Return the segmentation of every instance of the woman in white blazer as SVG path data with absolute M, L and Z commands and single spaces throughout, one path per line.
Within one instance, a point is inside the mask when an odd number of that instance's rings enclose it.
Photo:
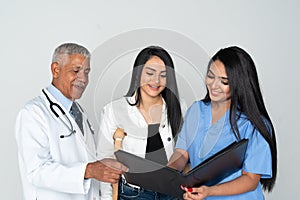
M 123 129 L 126 134 L 122 142 L 122 149 L 129 152 L 144 158 L 166 165 L 173 151 L 176 136 L 181 127 L 183 115 L 186 109 L 186 105 L 179 97 L 173 62 L 171 57 L 165 49 L 157 46 L 151 46 L 143 49 L 138 55 L 135 61 L 132 74 L 130 87 L 125 97 L 114 101 L 106 105 L 103 109 L 101 113 L 99 132 L 97 136 L 97 158 L 114 157 L 114 142 L 113 135 L 117 128 Z M 139 187 L 130 183 L 123 177 L 119 182 L 119 188 L 118 195 L 120 200 L 145 198 L 150 199 L 173 199 L 173 197 L 168 196 Z M 109 184 L 101 183 L 101 199 L 111 199 L 112 195 L 111 187 Z

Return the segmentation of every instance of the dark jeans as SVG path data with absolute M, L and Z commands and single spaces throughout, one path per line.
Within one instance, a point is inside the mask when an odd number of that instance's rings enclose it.
M 156 192 L 150 191 L 152 190 L 147 190 L 142 188 L 138 188 L 132 187 L 124 182 L 124 180 L 120 179 L 119 183 L 118 192 L 118 200 L 177 200 L 177 198 L 163 194 Z

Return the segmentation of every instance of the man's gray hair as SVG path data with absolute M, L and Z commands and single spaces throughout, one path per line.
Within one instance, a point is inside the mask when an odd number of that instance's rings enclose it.
M 65 55 L 80 54 L 81 54 L 88 59 L 90 59 L 91 55 L 87 48 L 84 47 L 80 45 L 73 43 L 65 43 L 63 44 L 62 44 L 55 49 L 52 59 L 52 62 L 60 62 L 61 56 Z

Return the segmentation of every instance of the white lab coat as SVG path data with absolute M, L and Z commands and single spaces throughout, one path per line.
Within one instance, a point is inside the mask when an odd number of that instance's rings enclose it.
M 114 146 L 113 135 L 117 128 L 123 128 L 127 134 L 124 138 L 122 142 L 122 149 L 131 153 L 139 156 L 144 158 L 146 150 L 148 133 L 148 125 L 144 118 L 136 106 L 132 106 L 128 104 L 125 97 L 114 101 L 106 105 L 102 110 L 100 118 L 100 126 L 96 141 L 97 145 L 97 155 L 98 159 L 107 158 L 107 157 L 114 158 Z M 165 102 L 163 102 L 162 113 L 159 131 L 166 153 L 168 160 L 172 154 L 174 149 L 175 142 L 172 135 L 171 127 L 168 123 L 167 118 L 167 112 Z M 112 200 L 112 190 L 111 186 L 107 183 L 101 183 L 101 199 Z M 184 116 L 187 107 L 185 102 L 181 99 L 181 105 L 182 115 Z M 135 100 L 135 96 L 127 98 L 132 104 Z
M 45 91 L 53 102 L 59 104 L 66 114 L 77 133 L 65 138 L 60 138 L 60 135 L 68 135 L 71 131 L 50 111 L 50 104 L 44 94 L 28 102 L 20 111 L 17 117 L 15 131 L 16 129 L 16 137 L 18 148 L 19 162 L 25 200 L 99 200 L 99 182 L 93 179 L 84 179 L 85 170 L 88 162 L 96 160 L 96 150 L 93 132 L 87 123 L 87 116 L 83 112 L 83 118 L 84 136 L 74 120 L 67 110 L 45 89 Z M 69 127 L 70 124 L 58 109 L 54 107 L 57 112 Z

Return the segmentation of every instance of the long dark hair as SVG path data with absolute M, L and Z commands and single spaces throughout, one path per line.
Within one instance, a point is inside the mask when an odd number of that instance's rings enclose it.
M 254 62 L 249 54 L 241 48 L 234 46 L 235 47 L 230 47 L 219 50 L 211 59 L 208 65 L 208 69 L 214 61 L 219 60 L 224 64 L 227 74 L 229 83 L 231 104 L 230 107 L 230 122 L 231 128 L 236 136 L 240 137 L 237 121 L 242 113 L 245 114 L 254 126 L 269 144 L 272 156 L 272 178 L 266 179 L 261 178 L 261 182 L 264 190 L 271 191 L 275 184 L 277 172 L 277 152 L 275 131 L 272 123 L 265 106 L 259 84 L 256 68 Z M 203 101 L 206 102 L 211 102 L 208 91 Z
M 175 75 L 174 66 L 172 59 L 168 52 L 164 49 L 158 46 L 150 46 L 143 49 L 137 56 L 134 63 L 131 80 L 130 86 L 128 91 L 125 97 L 131 97 L 136 93 L 137 97 L 136 102 L 132 104 L 133 103 L 127 102 L 133 106 L 139 106 L 141 100 L 140 85 L 141 74 L 145 63 L 152 57 L 155 56 L 159 57 L 164 63 L 166 67 L 167 81 L 165 89 L 163 90 L 161 94 L 166 103 L 167 115 L 168 122 L 171 127 L 173 138 L 177 135 L 181 127 L 182 121 L 182 114 L 181 109 L 178 92 L 177 84 Z

